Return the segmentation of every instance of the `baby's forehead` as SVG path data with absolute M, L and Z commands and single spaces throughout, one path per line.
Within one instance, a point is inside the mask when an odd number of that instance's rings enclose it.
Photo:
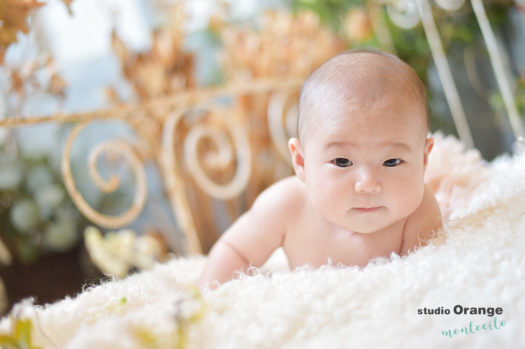
M 326 67 L 322 67 L 316 71 L 305 85 L 305 97 L 316 101 L 325 102 L 327 98 L 340 99 L 351 102 L 357 106 L 371 104 L 381 103 L 385 96 L 394 95 L 400 98 L 414 95 L 417 78 L 411 74 L 410 68 L 405 64 L 401 64 L 388 56 L 366 53 L 355 53 L 353 54 L 337 56 L 327 63 Z
M 362 113 L 344 117 L 334 117 L 320 118 L 322 121 L 307 129 L 303 134 L 301 140 L 302 145 L 310 150 L 315 149 L 325 152 L 335 152 L 343 150 L 354 151 L 383 151 L 396 149 L 406 151 L 417 150 L 419 146 L 426 138 L 427 134 L 425 126 L 421 119 L 417 120 L 404 115 L 399 114 L 395 117 L 391 117 L 377 113 L 366 114 Z
M 327 97 L 324 103 L 311 103 L 302 112 L 300 117 L 303 118 L 303 134 L 306 133 L 312 134 L 320 132 L 336 132 L 351 124 L 354 129 L 358 128 L 364 132 L 368 132 L 372 131 L 377 127 L 387 124 L 394 126 L 398 123 L 416 124 L 421 127 L 421 132 L 426 134 L 427 130 L 427 119 L 425 110 L 419 103 L 415 103 L 400 95 L 392 93 L 372 98 L 361 97 L 360 95 L 347 96 L 343 94 L 332 93 L 333 98 Z
M 387 109 L 394 104 L 401 111 L 405 105 L 407 110 L 417 108 L 419 116 L 428 127 L 426 107 L 426 93 L 421 82 L 413 70 L 405 63 L 394 56 L 380 53 L 360 52 L 342 54 L 332 58 L 314 72 L 306 81 L 301 92 L 299 124 L 298 130 L 300 135 L 320 122 L 327 121 L 322 119 L 353 109 L 363 110 L 366 115 L 366 110 L 379 107 Z M 406 113 L 408 118 L 411 113 Z
M 335 103 L 325 107 L 323 110 L 311 110 L 312 115 L 308 116 L 309 127 L 317 133 L 337 133 L 345 129 L 350 127 L 354 130 L 358 130 L 362 132 L 372 132 L 378 128 L 390 125 L 393 128 L 401 125 L 414 126 L 421 126 L 422 132 L 426 132 L 425 128 L 426 124 L 424 115 L 420 108 L 414 104 L 404 103 L 393 98 L 390 101 L 384 100 L 383 103 L 369 106 L 367 105 L 357 107 L 354 105 L 344 105 L 344 103 Z

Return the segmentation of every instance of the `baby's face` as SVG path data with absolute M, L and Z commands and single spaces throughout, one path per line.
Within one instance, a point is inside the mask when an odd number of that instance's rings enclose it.
M 426 139 L 426 125 L 420 109 L 414 106 L 408 106 L 392 97 L 380 105 L 367 110 L 342 110 L 317 117 L 323 121 L 316 125 L 303 142 L 304 168 L 304 178 L 312 205 L 328 221 L 342 228 L 353 232 L 364 233 L 375 232 L 402 220 L 414 212 L 421 202 L 424 190 L 424 171 L 429 153 L 433 144 L 433 139 Z

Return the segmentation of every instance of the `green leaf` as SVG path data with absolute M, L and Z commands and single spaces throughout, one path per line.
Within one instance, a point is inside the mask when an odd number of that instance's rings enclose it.
M 13 348 L 24 349 L 41 349 L 41 347 L 37 346 L 32 343 L 32 324 L 31 320 L 27 319 L 24 320 L 20 319 L 16 319 L 15 327 L 12 334 L 4 334 L 0 335 L 0 347 L 7 349 Z M 14 318 L 11 319 L 14 321 Z

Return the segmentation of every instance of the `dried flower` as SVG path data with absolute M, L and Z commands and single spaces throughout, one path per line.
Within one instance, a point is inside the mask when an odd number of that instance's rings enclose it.
M 311 12 L 302 12 L 295 15 L 287 12 L 270 11 L 263 13 L 260 30 L 241 28 L 231 26 L 224 29 L 222 36 L 224 47 L 222 54 L 224 68 L 227 78 L 234 80 L 276 76 L 280 77 L 287 76 L 304 77 L 324 61 L 344 49 L 344 42 L 329 30 L 321 26 L 318 16 Z
M 370 18 L 365 8 L 359 7 L 353 7 L 347 14 L 344 20 L 344 30 L 347 37 L 351 42 L 362 42 L 367 40 L 371 38 L 373 34 L 373 29 Z
M 27 21 L 28 17 L 32 14 L 32 12 L 45 4 L 37 1 L 39 0 L 2 0 L 0 4 L 0 64 L 3 64 L 6 51 L 9 45 L 17 41 L 18 32 L 27 33 L 29 32 L 29 27 Z
M 65 97 L 65 92 L 67 85 L 63 78 L 57 73 L 55 71 L 51 76 L 50 78 L 48 90 L 53 95 L 61 97 Z
M 138 97 L 144 99 L 161 96 L 185 89 L 193 87 L 195 83 L 193 68 L 193 55 L 184 51 L 182 47 L 184 36 L 183 26 L 185 17 L 182 4 L 177 4 L 170 11 L 170 25 L 164 28 L 155 30 L 152 35 L 152 48 L 146 53 L 135 53 L 130 51 L 122 40 L 118 38 L 115 32 L 112 33 L 112 46 L 117 56 L 121 62 L 123 75 L 132 85 Z

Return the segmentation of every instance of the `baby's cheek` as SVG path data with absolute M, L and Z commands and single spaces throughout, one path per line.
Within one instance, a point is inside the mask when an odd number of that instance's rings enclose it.
M 421 203 L 423 197 L 424 191 L 424 185 L 422 184 L 417 186 L 413 185 L 408 185 L 404 188 L 404 192 L 401 196 L 402 205 L 401 209 L 403 210 L 405 215 L 408 215 L 414 212 L 418 208 Z
M 341 190 L 334 190 L 334 186 L 328 183 L 324 183 L 314 189 L 315 193 L 312 198 L 312 202 L 317 209 L 324 216 L 331 216 L 337 214 L 338 211 L 340 211 L 339 207 L 346 194 Z

